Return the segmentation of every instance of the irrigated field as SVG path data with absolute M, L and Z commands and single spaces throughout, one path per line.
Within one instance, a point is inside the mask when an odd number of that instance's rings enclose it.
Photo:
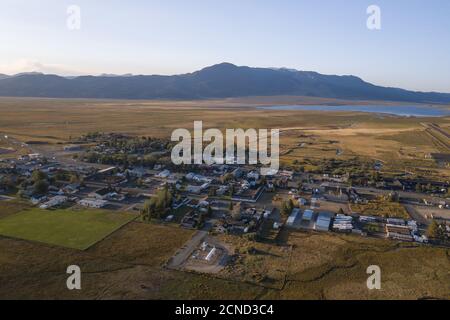
M 44 210 L 33 208 L 9 215 L 0 220 L 0 235 L 10 237 L 40 242 L 48 244 L 83 250 L 91 246 L 128 222 L 136 218 L 136 214 L 112 212 L 101 210 Z

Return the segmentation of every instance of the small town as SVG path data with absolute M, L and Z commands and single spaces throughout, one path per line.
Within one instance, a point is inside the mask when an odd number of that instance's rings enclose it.
M 25 144 L 5 136 L 10 143 L 35 152 L 13 158 L 3 157 L 0 163 L 0 201 L 25 201 L 42 211 L 77 210 L 107 210 L 111 212 L 129 212 L 135 214 L 135 222 L 169 225 L 196 231 L 190 240 L 165 263 L 166 268 L 201 273 L 216 274 L 234 262 L 238 254 L 230 239 L 244 239 L 251 242 L 260 242 L 275 246 L 283 246 L 283 230 L 292 233 L 333 233 L 417 243 L 428 246 L 449 246 L 450 191 L 448 182 L 409 178 L 407 174 L 397 177 L 383 177 L 382 163 L 360 164 L 356 158 L 349 165 L 361 165 L 364 170 L 342 172 L 343 164 L 338 161 L 325 163 L 323 172 L 308 172 L 299 166 L 281 168 L 275 176 L 262 176 L 254 165 L 206 165 L 174 166 L 170 161 L 171 142 L 145 137 L 135 137 L 119 134 L 92 133 L 80 138 L 70 144 L 49 148 Z M 342 174 L 333 173 L 337 167 Z

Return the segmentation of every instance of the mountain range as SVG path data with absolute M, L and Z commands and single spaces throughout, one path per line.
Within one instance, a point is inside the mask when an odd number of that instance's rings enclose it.
M 228 63 L 220 63 L 192 73 L 171 76 L 153 75 L 115 75 L 64 77 L 56 75 L 37 73 L 27 73 L 11 76 L 0 74 L 0 96 L 21 97 L 78 98 L 117 99 L 198 99 L 258 96 L 272 96 L 289 95 L 343 99 L 395 101 L 426 103 L 450 103 L 450 93 L 424 92 L 409 91 L 403 89 L 378 86 L 364 81 L 356 76 L 325 75 L 315 72 L 288 69 L 256 68 L 235 65 Z

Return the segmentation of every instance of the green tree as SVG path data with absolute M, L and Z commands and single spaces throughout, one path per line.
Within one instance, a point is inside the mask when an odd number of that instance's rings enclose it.
M 47 181 L 43 180 L 40 180 L 36 182 L 35 183 L 33 186 L 33 193 L 36 194 L 43 194 L 47 193 L 49 185 L 48 185 Z
M 233 174 L 232 173 L 229 173 L 225 174 L 222 178 L 222 182 L 225 183 L 233 180 L 234 178 Z
M 213 215 L 213 210 L 210 204 L 208 207 L 207 215 L 210 217 Z
M 41 171 L 39 170 L 34 170 L 31 177 L 32 181 L 36 183 L 36 182 L 47 179 L 47 175 Z
M 70 182 L 71 184 L 78 183 L 80 182 L 80 178 L 78 174 L 74 173 L 75 174 L 71 174 L 70 178 Z
M 288 207 L 290 210 L 291 211 L 293 210 L 295 206 L 293 201 L 294 200 L 290 199 L 288 201 Z
M 173 200 L 173 196 L 168 187 L 167 186 L 162 189 L 158 190 L 155 196 L 144 202 L 144 208 L 143 206 L 142 214 L 144 221 L 149 221 L 153 218 L 160 219 L 167 211 L 167 210 L 171 208 Z
M 283 201 L 281 207 L 281 214 L 284 216 L 289 216 L 291 213 L 294 207 L 294 205 L 292 199 L 287 200 L 289 201 Z
M 421 191 L 422 193 L 422 188 L 421 184 L 417 183 L 415 187 L 416 192 L 420 193 Z
M 17 193 L 17 196 L 20 198 L 24 198 L 25 196 L 24 190 L 20 189 Z
M 143 208 L 141 212 L 142 217 L 144 221 L 149 221 L 151 220 L 153 215 L 154 215 L 155 205 L 154 201 L 151 200 L 153 199 L 149 199 L 144 202 Z
M 211 187 L 209 191 L 209 196 L 216 196 L 216 189 L 213 187 Z
M 445 227 L 445 225 L 441 225 L 435 220 L 434 219 L 428 227 L 427 232 L 427 236 L 430 238 L 438 240 L 445 240 L 446 236 Z
M 241 217 L 241 203 L 237 203 L 232 210 L 231 215 L 234 220 L 239 220 Z

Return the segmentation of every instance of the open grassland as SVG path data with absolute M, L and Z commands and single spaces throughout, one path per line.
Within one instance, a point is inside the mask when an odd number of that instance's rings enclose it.
M 89 249 L 88 252 L 94 255 L 103 257 L 120 261 L 126 261 L 130 263 L 151 266 L 162 266 L 176 250 L 184 245 L 192 236 L 195 231 L 174 227 L 169 227 L 157 224 L 147 223 L 132 222 L 125 228 L 119 230 L 113 234 L 105 241 L 101 241 Z
M 30 153 L 30 150 L 22 144 L 18 143 L 17 144 L 13 143 L 6 138 L 4 134 L 0 133 L 0 160 L 3 159 L 20 156 L 20 155 L 24 155 Z
M 378 239 L 368 239 L 352 236 L 341 236 L 329 234 L 313 234 L 291 233 L 288 240 L 294 247 L 289 268 L 288 276 L 284 289 L 277 291 L 269 291 L 261 298 L 286 299 L 434 299 L 450 299 L 450 259 L 448 249 L 427 247 Z M 366 285 L 367 275 L 366 270 L 369 265 L 378 265 L 381 269 L 381 290 L 368 290 Z
M 129 213 L 121 213 L 102 210 L 44 210 L 32 208 L 8 216 L 0 219 L 0 235 L 39 242 L 54 245 L 83 250 L 89 247 L 110 234 L 117 229 L 137 217 Z
M 265 287 L 278 289 L 282 288 L 287 272 L 287 267 L 291 249 L 289 246 L 276 246 L 269 244 L 251 241 L 239 237 L 223 235 L 219 237 L 221 241 L 227 244 L 236 254 L 235 259 L 221 272 L 219 276 L 236 281 L 241 281 L 258 285 Z
M 361 215 L 375 216 L 379 216 L 387 218 L 394 218 L 409 219 L 410 217 L 406 210 L 402 204 L 396 202 L 392 202 L 384 200 L 378 200 L 373 200 L 366 204 L 351 204 L 351 208 L 353 212 L 359 213 Z
M 38 243 L 0 237 L 0 298 L 5 299 L 195 299 L 424 299 L 429 298 L 450 299 L 450 259 L 448 249 L 428 247 L 383 240 L 328 234 L 311 234 L 294 232 L 284 235 L 288 240 L 287 245 L 292 246 L 289 259 L 284 260 L 285 279 L 279 289 L 272 289 L 261 285 L 242 282 L 240 278 L 233 280 L 220 279 L 215 276 L 203 275 L 165 269 L 160 265 L 172 256 L 182 243 L 190 237 L 190 231 L 165 226 L 132 222 L 86 251 L 82 251 L 61 247 L 45 246 Z M 74 264 L 79 265 L 82 271 L 82 291 L 69 291 L 66 287 L 66 267 Z M 382 286 L 380 291 L 367 289 L 366 284 L 367 277 L 366 270 L 369 265 L 380 265 Z M 244 261 L 242 268 L 254 266 L 255 261 Z M 273 252 L 280 250 L 275 247 Z
M 226 128 L 280 128 L 284 130 L 319 130 L 319 135 L 334 134 L 341 136 L 392 134 L 398 131 L 406 131 L 421 128 L 420 119 L 383 116 L 352 112 L 332 112 L 328 113 L 311 111 L 275 111 L 258 109 L 254 107 L 265 103 L 255 102 L 251 104 L 234 100 L 176 101 L 154 101 L 150 102 L 128 101 L 108 101 L 37 99 L 16 99 L 0 98 L 0 127 L 3 133 L 10 134 L 25 139 L 54 142 L 65 141 L 72 137 L 77 137 L 88 132 L 100 131 L 107 132 L 121 132 L 140 135 L 156 135 L 168 137 L 174 128 L 182 127 L 191 129 L 195 120 L 203 120 L 205 127 Z M 443 125 L 450 123 L 448 118 L 433 119 Z
M 161 264 L 169 259 L 191 235 L 191 231 L 160 225 L 131 222 L 112 235 L 86 251 L 81 251 L 63 247 L 45 246 L 38 243 L 0 237 L 0 299 L 203 299 L 252 299 L 263 292 L 262 288 L 238 282 L 225 281 L 205 276 L 164 269 Z M 82 290 L 69 291 L 66 286 L 67 275 L 66 270 L 69 265 L 79 265 L 82 272 Z
M 106 211 L 87 212 L 66 210 L 46 211 L 28 208 L 25 204 L 0 200 L 0 298 L 21 299 L 262 299 L 408 299 L 433 298 L 450 299 L 450 262 L 448 249 L 399 243 L 392 241 L 328 234 L 284 232 L 282 238 L 286 241 L 281 248 L 266 244 L 254 244 L 237 238 L 233 243 L 242 256 L 228 271 L 226 279 L 164 269 L 163 264 L 192 236 L 192 231 L 163 225 L 129 222 L 134 216 Z M 429 153 L 441 151 L 421 123 L 432 121 L 448 132 L 450 118 L 422 119 L 382 116 L 351 112 L 278 111 L 258 110 L 253 106 L 266 104 L 256 98 L 206 101 L 107 101 L 0 98 L 0 136 L 7 134 L 21 141 L 45 141 L 55 148 L 73 138 L 93 131 L 116 132 L 147 136 L 168 137 L 174 128 L 192 128 L 194 120 L 203 120 L 205 128 L 281 128 L 282 162 L 290 165 L 294 160 L 359 157 L 368 160 L 379 159 L 385 162 L 385 168 L 403 170 L 413 168 L 431 176 L 450 176 L 447 168 L 437 168 L 434 162 L 425 156 Z M 75 264 L 82 269 L 82 291 L 69 291 L 66 287 L 66 267 Z M 382 272 L 382 291 L 369 291 L 366 286 L 368 265 L 380 265 Z M 309 103 L 295 98 L 287 99 L 284 103 Z M 267 104 L 280 104 L 279 100 L 269 98 Z M 0 147 L 11 148 L 7 140 Z
M 28 99 L 0 98 L 0 137 L 6 134 L 24 142 L 43 142 L 52 144 L 65 143 L 89 132 L 119 132 L 133 135 L 162 137 L 169 138 L 172 131 L 177 128 L 193 129 L 193 121 L 202 120 L 204 128 L 279 128 L 281 132 L 281 162 L 289 166 L 294 160 L 311 159 L 349 158 L 356 157 L 368 160 L 378 159 L 384 161 L 386 170 L 402 171 L 406 169 L 422 170 L 425 175 L 439 177 L 450 177 L 450 170 L 439 166 L 430 158 L 429 153 L 442 152 L 442 146 L 437 144 L 435 139 L 427 133 L 423 123 L 435 123 L 446 131 L 450 125 L 450 117 L 430 118 L 413 118 L 352 112 L 284 111 L 265 110 L 257 109 L 256 106 L 282 103 L 309 103 L 304 98 L 286 97 L 277 98 L 256 98 L 190 101 L 140 101 Z M 322 100 L 321 104 L 331 103 Z
M 0 219 L 4 218 L 22 211 L 31 207 L 30 203 L 26 201 L 18 200 L 0 200 Z

